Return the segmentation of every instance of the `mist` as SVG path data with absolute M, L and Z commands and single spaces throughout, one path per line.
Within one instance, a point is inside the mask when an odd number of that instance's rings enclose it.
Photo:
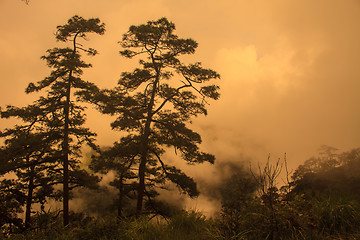
M 76 14 L 86 17 L 98 17 L 107 24 L 107 31 L 103 37 L 91 37 L 90 45 L 99 51 L 100 55 L 91 60 L 94 67 L 85 71 L 84 78 L 103 87 L 112 87 L 116 85 L 121 72 L 131 68 L 132 64 L 119 56 L 117 43 L 129 26 L 165 16 L 176 24 L 178 35 L 195 39 L 200 44 L 197 53 L 185 60 L 193 62 L 200 61 L 220 73 L 221 99 L 208 105 L 208 116 L 194 119 L 193 126 L 203 138 L 202 149 L 216 155 L 216 165 L 207 164 L 185 168 L 194 178 L 199 180 L 199 187 L 205 194 L 190 204 L 188 208 L 195 205 L 210 213 L 220 203 L 207 195 L 206 181 L 221 182 L 227 165 L 241 166 L 266 161 L 269 152 L 273 159 L 282 158 L 286 151 L 289 169 L 294 169 L 308 158 L 314 155 L 319 147 L 325 144 L 345 151 L 357 147 L 360 141 L 360 112 L 359 107 L 360 71 L 358 57 L 360 53 L 360 2 L 355 0 L 305 1 L 298 2 L 279 0 L 269 2 L 264 0 L 248 1 L 161 1 L 118 1 L 112 0 L 104 2 L 79 0 L 75 2 L 70 0 L 58 1 L 35 0 L 26 5 L 21 1 L 1 0 L 0 5 L 0 27 L 2 31 L 0 38 L 0 70 L 2 74 L 0 102 L 3 107 L 8 104 L 22 106 L 30 103 L 35 97 L 25 95 L 24 90 L 28 83 L 43 79 L 50 71 L 40 58 L 47 50 L 55 45 L 53 34 L 55 27 Z M 87 123 L 98 135 L 97 144 L 106 146 L 119 139 L 119 133 L 112 131 L 109 125 L 112 119 L 89 109 Z M 0 120 L 1 129 L 11 126 L 12 122 Z

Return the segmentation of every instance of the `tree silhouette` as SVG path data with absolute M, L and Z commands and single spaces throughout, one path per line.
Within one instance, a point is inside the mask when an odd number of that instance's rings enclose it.
M 25 211 L 25 228 L 30 228 L 30 223 L 31 209 L 32 203 L 39 203 L 44 204 L 47 198 L 56 196 L 53 186 L 60 183 L 61 177 L 58 173 L 60 170 L 59 161 L 56 161 L 60 156 L 55 147 L 59 137 L 59 132 L 50 130 L 45 123 L 48 120 L 44 117 L 41 121 L 42 116 L 40 111 L 30 111 L 35 109 L 40 110 L 33 105 L 23 108 L 17 108 L 8 106 L 7 110 L 0 113 L 2 118 L 11 116 L 21 118 L 25 123 L 22 125 L 18 125 L 11 129 L 5 129 L 0 135 L 1 137 L 5 138 L 5 143 L 1 150 L 1 155 L 0 160 L 2 164 L 1 173 L 3 174 L 12 172 L 17 178 L 13 180 L 3 179 L 1 183 L 5 192 L 13 194 L 20 204 L 26 204 Z
M 112 90 L 104 90 L 99 97 L 94 97 L 92 101 L 105 113 L 118 116 L 111 125 L 114 130 L 127 131 L 128 135 L 115 144 L 114 148 L 127 148 L 126 151 L 118 152 L 118 157 L 123 159 L 122 161 L 130 163 L 138 168 L 137 205 L 137 215 L 141 214 L 143 207 L 143 200 L 145 195 L 151 204 L 151 198 L 156 195 L 155 186 L 163 185 L 168 181 L 175 183 L 182 191 L 193 197 L 198 195 L 195 181 L 175 166 L 168 165 L 164 159 L 163 154 L 167 148 L 172 147 L 181 158 L 190 164 L 206 162 L 213 163 L 215 159 L 213 155 L 199 151 L 199 145 L 201 141 L 200 135 L 189 128 L 192 117 L 207 113 L 206 109 L 207 99 L 219 99 L 218 86 L 210 84 L 206 85 L 208 81 L 219 78 L 219 74 L 212 70 L 203 68 L 199 62 L 192 64 L 185 64 L 178 58 L 182 55 L 193 54 L 198 45 L 194 40 L 180 38 L 174 34 L 175 25 L 164 17 L 156 21 L 150 21 L 145 24 L 130 27 L 128 32 L 123 35 L 123 39 L 119 42 L 124 49 L 120 51 L 121 55 L 127 58 L 138 58 L 140 66 L 131 72 L 123 72 L 116 88 Z
M 130 137 L 128 143 L 126 143 L 124 138 L 121 145 L 116 143 L 111 148 L 103 149 L 99 155 L 93 157 L 90 168 L 96 172 L 100 173 L 105 174 L 112 170 L 115 172 L 115 179 L 109 183 L 118 190 L 118 199 L 117 203 L 118 213 L 118 218 L 122 218 L 124 214 L 123 212 L 126 200 L 129 199 L 130 200 L 135 198 L 134 194 L 133 194 L 136 190 L 137 182 L 136 184 L 137 175 L 134 166 L 134 160 L 137 153 L 137 149 L 129 147 L 132 143 Z
M 84 108 L 71 98 L 73 94 L 78 95 L 86 95 L 90 91 L 98 91 L 98 88 L 92 83 L 85 81 L 80 78 L 84 68 L 88 68 L 92 65 L 84 62 L 81 58 L 81 52 L 85 52 L 89 55 L 93 56 L 97 54 L 96 50 L 90 48 L 86 48 L 77 41 L 80 39 L 86 39 L 88 33 L 94 33 L 102 35 L 105 31 L 104 24 L 97 18 L 87 19 L 78 16 L 74 16 L 68 20 L 67 24 L 59 26 L 55 35 L 57 40 L 63 42 L 72 42 L 72 47 L 58 48 L 49 49 L 46 56 L 42 57 L 53 70 L 48 77 L 36 83 L 30 83 L 25 91 L 29 93 L 46 89 L 48 94 L 45 97 L 41 96 L 34 104 L 22 109 L 9 106 L 3 115 L 7 117 L 19 117 L 33 127 L 36 134 L 45 133 L 45 134 L 54 133 L 55 138 L 53 141 L 49 141 L 45 138 L 40 139 L 40 143 L 44 146 L 50 145 L 57 154 L 51 156 L 52 162 L 62 162 L 62 168 L 57 170 L 61 172 L 63 181 L 63 217 L 64 225 L 69 224 L 69 190 L 74 187 L 90 182 L 94 182 L 95 178 L 90 176 L 83 170 L 79 168 L 80 149 L 84 142 L 96 150 L 97 147 L 94 142 L 95 133 L 91 132 L 88 128 L 84 127 L 85 119 Z M 50 153 L 47 149 L 43 153 Z M 69 187 L 69 182 L 74 184 Z M 72 171 L 69 175 L 69 169 Z M 31 164 L 27 167 L 35 165 Z

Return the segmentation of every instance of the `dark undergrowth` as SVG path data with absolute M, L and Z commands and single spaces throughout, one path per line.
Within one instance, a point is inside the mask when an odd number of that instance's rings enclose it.
M 62 226 L 61 217 L 54 219 L 48 214 L 41 215 L 37 220 L 38 226 L 26 232 L 2 235 L 2 239 L 12 239 L 16 240 L 31 239 L 37 240 L 43 239 L 56 240 L 60 239 L 107 240 L 113 239 L 130 240 L 168 240 L 178 240 L 185 239 L 189 240 L 214 239 L 218 240 L 233 239 L 331 239 L 360 239 L 360 224 L 359 207 L 348 202 L 329 199 L 321 201 L 315 200 L 308 202 L 303 199 L 297 199 L 290 203 L 279 203 L 276 212 L 276 223 L 272 222 L 269 213 L 264 205 L 249 204 L 246 208 L 235 211 L 223 210 L 219 216 L 214 218 L 207 218 L 199 212 L 193 211 L 180 211 L 169 219 L 159 218 L 150 218 L 145 216 L 138 218 L 125 218 L 120 220 L 115 217 L 91 218 L 78 214 L 73 215 L 72 223 L 66 227 Z

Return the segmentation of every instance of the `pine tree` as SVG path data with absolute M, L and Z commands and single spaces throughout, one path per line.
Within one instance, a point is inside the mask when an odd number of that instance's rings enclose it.
M 75 187 L 93 182 L 97 179 L 89 175 L 79 167 L 79 160 L 83 143 L 87 143 L 91 148 L 97 149 L 93 139 L 97 135 L 84 126 L 85 120 L 84 107 L 72 96 L 77 95 L 83 95 L 99 90 L 93 83 L 85 81 L 80 78 L 84 68 L 88 68 L 92 66 L 81 59 L 81 52 L 85 52 L 92 57 L 97 54 L 96 50 L 89 48 L 85 48 L 79 43 L 79 39 L 86 39 L 88 33 L 94 33 L 102 35 L 105 30 L 104 25 L 98 18 L 86 19 L 75 15 L 64 25 L 57 27 L 56 40 L 64 42 L 72 42 L 72 47 L 58 48 L 49 49 L 46 56 L 42 57 L 53 70 L 48 77 L 36 83 L 30 83 L 25 91 L 29 93 L 46 89 L 46 97 L 42 96 L 32 105 L 22 108 L 8 106 L 6 110 L 2 112 L 2 117 L 17 117 L 27 124 L 24 126 L 6 130 L 4 134 L 14 140 L 16 136 L 15 131 L 19 130 L 20 140 L 26 136 L 31 143 L 27 148 L 35 157 L 26 153 L 27 149 L 19 149 L 20 154 L 13 156 L 13 160 L 20 164 L 16 167 L 4 169 L 8 171 L 22 169 L 29 166 L 30 170 L 22 173 L 29 176 L 29 187 L 31 182 L 31 178 L 35 177 L 33 168 L 39 168 L 41 163 L 55 164 L 56 168 L 51 169 L 47 166 L 36 171 L 44 178 L 48 178 L 53 174 L 58 180 L 61 175 L 63 190 L 63 216 L 64 226 L 69 224 L 69 190 Z M 18 142 L 8 146 L 11 152 L 18 146 Z M 28 131 L 25 136 L 23 130 Z M 29 188 L 29 196 L 31 191 Z
M 5 129 L 0 133 L 0 137 L 4 138 L 4 146 L 1 147 L 1 154 L 0 158 L 1 164 L 0 174 L 4 174 L 11 173 L 17 177 L 11 181 L 6 178 L 1 182 L 2 190 L 6 192 L 11 192 L 14 197 L 21 205 L 25 205 L 25 228 L 30 227 L 31 207 L 33 203 L 38 203 L 45 204 L 46 198 L 55 197 L 54 186 L 59 184 L 61 177 L 58 171 L 61 171 L 58 160 L 60 155 L 56 147 L 57 143 L 61 136 L 60 132 L 50 127 L 52 121 L 42 114 L 41 108 L 35 105 L 30 105 L 23 108 L 8 106 L 6 110 L 1 112 L 1 118 L 16 117 L 22 120 L 22 125 L 17 125 L 10 129 Z
M 167 149 L 172 147 L 181 158 L 190 164 L 206 162 L 213 163 L 215 159 L 213 155 L 199 151 L 199 146 L 201 139 L 200 135 L 189 128 L 191 118 L 202 114 L 206 115 L 207 99 L 219 99 L 218 85 L 205 84 L 211 80 L 219 78 L 219 74 L 212 70 L 203 68 L 199 62 L 192 64 L 185 64 L 178 58 L 182 55 L 193 54 L 198 45 L 193 39 L 183 39 L 174 34 L 175 25 L 164 18 L 137 26 L 131 26 L 120 43 L 124 50 L 120 51 L 121 55 L 130 58 L 139 58 L 139 67 L 131 72 L 123 72 L 116 88 L 112 90 L 104 90 L 98 97 L 94 96 L 91 100 L 105 113 L 118 116 L 111 125 L 113 129 L 127 132 L 127 136 L 120 139 L 112 148 L 122 150 L 117 152 L 117 157 L 137 168 L 138 173 L 137 200 L 137 215 L 141 214 L 143 207 L 143 200 L 146 195 L 149 204 L 156 193 L 155 188 L 163 185 L 168 181 L 175 183 L 182 192 L 186 193 L 191 197 L 196 197 L 199 193 L 193 179 L 174 166 L 168 165 L 164 159 L 163 154 Z
M 130 146 L 133 144 L 131 137 L 127 143 L 125 139 L 123 139 L 122 144 L 115 143 L 113 147 L 104 149 L 102 149 L 101 153 L 93 157 L 90 167 L 93 171 L 103 174 L 107 174 L 109 171 L 113 171 L 115 174 L 115 179 L 109 183 L 118 190 L 118 200 L 116 204 L 118 212 L 118 218 L 121 218 L 125 215 L 129 215 L 123 211 L 126 205 L 130 201 L 135 198 L 134 192 L 136 191 L 136 179 L 137 179 L 135 159 L 137 154 L 137 149 Z

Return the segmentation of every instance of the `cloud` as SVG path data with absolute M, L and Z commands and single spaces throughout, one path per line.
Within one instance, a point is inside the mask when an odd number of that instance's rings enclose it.
M 280 0 L 268 1 L 264 0 L 194 1 L 187 0 L 177 1 L 134 1 L 111 0 L 103 2 L 93 0 L 59 1 L 34 0 L 28 6 L 19 0 L 1 0 L 0 26 L 2 30 L 0 38 L 0 49 L 2 53 L 0 68 L 2 75 L 0 100 L 3 104 L 25 105 L 31 102 L 32 97 L 25 97 L 24 89 L 29 82 L 41 80 L 49 71 L 44 62 L 39 59 L 47 49 L 57 45 L 53 36 L 56 26 L 63 23 L 74 14 L 90 17 L 98 17 L 108 25 L 106 35 L 99 37 L 92 36 L 86 44 L 98 50 L 100 55 L 88 60 L 95 68 L 85 70 L 84 79 L 95 82 L 102 87 L 111 87 L 115 85 L 122 71 L 132 69 L 132 64 L 118 55 L 119 47 L 116 43 L 131 24 L 139 24 L 165 16 L 176 24 L 178 36 L 194 38 L 199 44 L 198 52 L 185 60 L 193 62 L 202 61 L 204 66 L 218 71 L 222 77 L 219 83 L 222 95 L 220 100 L 211 102 L 208 116 L 194 120 L 194 127 L 203 137 L 203 149 L 216 155 L 218 161 L 265 161 L 269 152 L 275 159 L 287 152 L 289 167 L 293 168 L 314 154 L 317 148 L 324 144 L 336 147 L 343 151 L 357 147 L 360 141 L 360 113 L 358 105 L 360 101 L 360 70 L 359 66 L 360 46 L 360 6 L 358 0 L 308 0 L 298 1 Z M 111 119 L 89 111 L 87 124 L 99 133 L 99 143 L 108 145 L 120 135 L 112 131 L 108 125 Z M 204 165 L 189 171 L 195 176 L 217 174 L 215 169 Z M 1 120 L 1 127 L 9 124 Z M 203 200 L 198 200 L 200 205 L 205 204 Z

